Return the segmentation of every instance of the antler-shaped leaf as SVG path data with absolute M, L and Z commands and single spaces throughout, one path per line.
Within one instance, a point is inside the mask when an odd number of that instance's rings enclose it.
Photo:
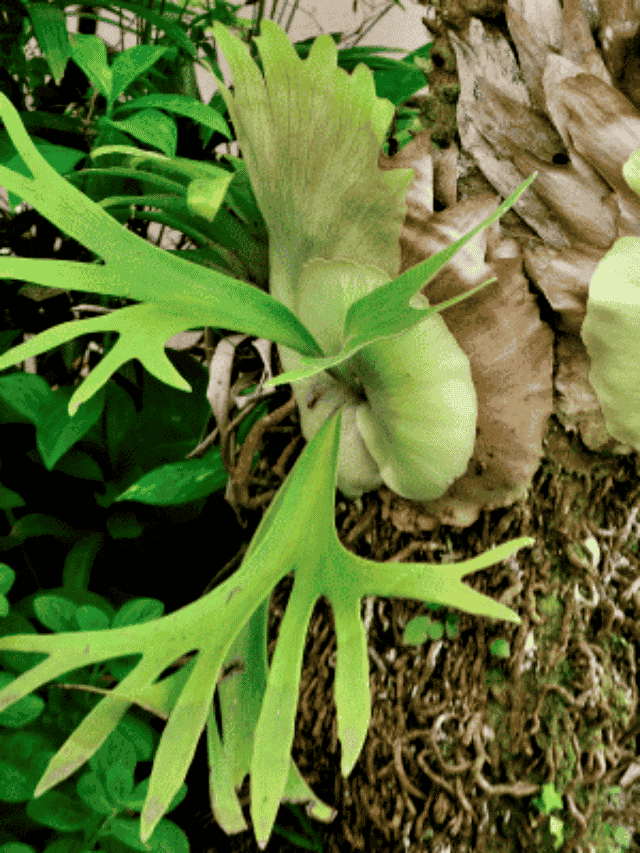
M 366 634 L 360 615 L 360 598 L 370 595 L 402 597 L 454 606 L 467 612 L 520 623 L 517 613 L 466 586 L 461 579 L 467 574 L 494 565 L 534 542 L 533 538 L 518 538 L 478 557 L 456 565 L 435 566 L 427 563 L 397 564 L 391 573 L 388 566 L 349 553 L 337 538 L 334 516 L 337 452 L 342 416 L 341 409 L 324 423 L 298 462 L 263 518 L 244 560 L 250 559 L 255 545 L 280 533 L 270 531 L 280 518 L 295 518 L 295 548 L 288 569 L 296 568 L 295 582 L 281 626 L 264 697 L 253 667 L 219 686 L 223 731 L 231 734 L 225 741 L 227 760 L 237 787 L 250 771 L 252 796 L 251 814 L 259 847 L 265 849 L 281 799 L 291 799 L 290 751 L 293 740 L 303 652 L 308 623 L 318 599 L 324 595 L 331 601 L 336 625 L 337 649 L 335 688 L 339 736 L 342 747 L 342 774 L 348 777 L 360 754 L 370 722 L 369 670 Z M 266 629 L 263 621 L 257 620 L 251 659 L 257 662 L 259 673 L 266 654 Z M 262 705 L 256 727 L 256 710 Z M 250 767 L 247 757 L 252 752 Z
M 81 404 L 91 398 L 125 362 L 136 357 L 156 378 L 177 389 L 189 392 L 191 387 L 170 362 L 164 351 L 165 342 L 174 335 L 195 324 L 195 316 L 183 315 L 157 304 L 142 304 L 121 309 L 111 314 L 83 320 L 63 323 L 44 331 L 34 338 L 12 349 L 11 355 L 15 362 L 37 355 L 79 335 L 93 332 L 113 330 L 119 333 L 120 337 L 114 346 L 92 371 L 74 393 L 69 402 L 69 414 L 73 415 Z
M 187 325 L 204 324 L 218 325 L 284 342 L 307 355 L 321 355 L 320 350 L 313 338 L 292 313 L 266 293 L 245 282 L 192 264 L 151 244 L 127 230 L 50 166 L 31 141 L 14 106 L 0 92 L 0 117 L 32 176 L 28 178 L 4 166 L 0 167 L 0 181 L 31 204 L 65 233 L 80 242 L 105 262 L 103 267 L 74 262 L 0 257 L 0 278 L 16 278 L 49 286 L 78 289 L 161 304 L 165 312 L 173 312 L 183 322 L 189 318 Z M 0 370 L 11 364 L 12 349 L 2 359 Z
M 340 542 L 335 531 L 334 512 L 337 448 L 342 412 L 338 411 L 323 425 L 266 512 L 238 572 L 206 596 L 159 620 L 114 630 L 37 636 L 7 636 L 0 638 L 0 649 L 49 653 L 49 657 L 21 675 L 0 692 L 0 711 L 66 671 L 122 655 L 143 654 L 137 666 L 93 709 L 55 755 L 35 791 L 36 797 L 66 778 L 91 757 L 115 727 L 132 701 L 168 719 L 157 750 L 141 820 L 141 839 L 148 840 L 184 780 L 204 727 L 207 723 L 211 757 L 226 758 L 213 779 L 214 801 L 229 804 L 235 797 L 231 767 L 244 775 L 251 742 L 252 818 L 260 847 L 265 847 L 291 772 L 291 752 L 306 627 L 318 598 L 327 595 L 334 610 L 338 645 L 335 688 L 343 775 L 349 775 L 361 751 L 370 721 L 367 642 L 360 614 L 360 599 L 366 595 L 402 597 L 453 606 L 470 613 L 520 623 L 516 612 L 462 584 L 462 576 L 495 564 L 535 541 L 521 537 L 460 565 L 398 564 L 391 573 L 388 566 L 350 554 Z M 220 671 L 238 634 L 275 585 L 292 569 L 296 569 L 295 583 L 280 632 L 257 725 L 227 747 L 221 745 L 211 703 Z M 154 683 L 163 670 L 180 656 L 197 648 L 199 654 L 177 673 L 159 683 Z M 256 683 L 248 667 L 237 690 L 256 691 Z M 227 707 L 222 727 L 238 725 L 236 709 Z

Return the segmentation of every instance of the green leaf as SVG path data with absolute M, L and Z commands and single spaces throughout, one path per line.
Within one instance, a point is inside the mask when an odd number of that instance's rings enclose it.
M 133 773 L 137 760 L 135 748 L 133 744 L 121 730 L 115 729 L 102 741 L 99 749 L 93 753 L 89 761 L 91 768 L 100 776 L 105 778 L 111 766 L 119 765 Z
M 0 92 L 0 111 L 13 141 L 34 177 L 30 182 L 1 166 L 0 177 L 68 234 L 105 260 L 104 266 L 62 261 L 0 258 L 0 275 L 68 289 L 70 276 L 76 289 L 147 300 L 151 303 L 127 307 L 107 316 L 62 324 L 44 332 L 0 357 L 0 370 L 86 332 L 114 330 L 121 334 L 115 346 L 76 390 L 68 406 L 71 413 L 101 387 L 121 364 L 135 356 L 159 379 L 181 390 L 191 390 L 164 355 L 164 342 L 180 331 L 207 323 L 265 337 L 291 347 L 307 359 L 307 366 L 295 376 L 287 373 L 265 383 L 265 387 L 312 375 L 343 362 L 368 343 L 409 329 L 425 317 L 469 296 L 485 285 L 433 308 L 417 309 L 410 302 L 427 277 L 438 271 L 463 244 L 502 215 L 536 177 L 535 172 L 489 218 L 444 251 L 349 305 L 343 335 L 345 346 L 339 354 L 325 358 L 315 339 L 287 303 L 295 303 L 289 275 L 271 246 L 271 289 L 280 295 L 275 299 L 256 288 L 225 275 L 199 268 L 195 277 L 193 265 L 150 244 L 120 226 L 78 190 L 53 172 L 31 143 L 12 104 Z M 292 225 L 298 236 L 305 227 L 304 218 L 312 208 L 302 194 Z M 385 130 L 373 103 L 368 115 L 377 127 L 375 153 Z M 374 182 L 374 197 L 389 199 L 389 186 Z M 352 246 L 361 234 L 342 228 Z M 400 217 L 393 227 L 401 225 L 403 201 L 397 197 Z M 394 234 L 385 229 L 384 247 L 390 248 L 388 238 Z M 279 183 L 280 192 L 286 184 L 286 174 Z M 307 143 L 317 148 L 317 141 L 308 138 Z M 294 262 L 294 272 L 300 263 L 300 256 Z M 372 218 L 362 227 L 371 228 Z M 400 186 L 407 187 L 403 174 Z
M 48 791 L 40 797 L 28 801 L 26 809 L 26 813 L 29 818 L 52 829 L 64 832 L 75 832 L 85 828 L 89 829 L 93 826 L 94 820 L 93 812 L 88 808 L 70 797 L 58 791 Z
M 475 444 L 477 402 L 468 359 L 438 313 L 457 298 L 432 309 L 415 285 L 429 279 L 473 234 L 393 280 L 399 264 L 399 237 L 406 210 L 406 190 L 413 176 L 411 170 L 381 171 L 377 165 L 380 147 L 393 112 L 392 104 L 375 96 L 370 70 L 360 64 L 351 77 L 337 67 L 336 46 L 328 35 L 317 38 L 305 61 L 300 60 L 284 33 L 273 22 L 262 20 L 262 35 L 255 40 L 264 65 L 264 81 L 244 44 L 216 24 L 213 30 L 233 73 L 234 96 L 222 84 L 219 88 L 232 118 L 251 183 L 269 232 L 270 293 L 295 313 L 320 343 L 325 358 L 311 358 L 279 347 L 284 373 L 265 382 L 265 388 L 292 381 L 307 442 L 337 405 L 345 406 L 345 429 L 339 454 L 338 487 L 351 499 L 383 484 L 408 499 L 427 500 L 438 498 L 465 471 Z M 504 203 L 503 212 L 527 186 L 535 174 Z M 321 401 L 311 408 L 307 400 Z M 478 229 L 489 225 L 490 216 Z
M 378 97 L 388 99 L 397 107 L 427 85 L 428 81 L 423 71 L 407 58 L 399 61 L 388 57 L 372 56 L 359 57 L 357 53 L 351 54 L 357 47 L 338 52 L 338 61 L 340 66 L 351 72 L 359 63 L 363 63 L 373 71 L 376 93 Z
M 629 847 L 632 839 L 629 831 L 627 828 L 618 826 L 614 828 L 610 828 L 612 837 L 614 838 L 616 842 L 621 848 L 625 849 Z
M 117 805 L 123 807 L 134 789 L 134 778 L 132 770 L 117 764 L 113 764 L 107 770 L 105 776 L 107 794 L 112 802 Z
M 158 93 L 139 97 L 122 104 L 118 104 L 114 109 L 112 117 L 133 109 L 138 110 L 145 108 L 155 108 L 187 117 L 204 126 L 223 135 L 228 139 L 232 139 L 232 133 L 227 123 L 217 110 L 194 99 L 183 95 Z
M 24 697 L 12 707 L 6 709 L 0 713 L 0 730 L 3 728 L 18 729 L 25 727 L 37 719 L 41 715 L 45 708 L 45 702 L 40 696 L 34 695 L 29 695 Z M 6 672 L 0 672 L 0 690 L 14 681 L 14 676 Z
M 40 607 L 40 612 L 44 615 L 51 613 L 52 624 L 60 624 L 62 619 L 70 618 L 68 630 L 73 631 L 77 630 L 77 625 L 73 617 L 73 613 L 77 612 L 77 608 L 87 604 L 103 611 L 110 622 L 115 614 L 113 606 L 101 596 L 86 589 L 78 589 L 71 586 L 62 586 L 56 588 L 36 592 L 21 600 L 18 606 L 20 612 L 31 618 L 37 618 L 36 606 L 36 600 L 41 598 Z M 47 596 L 51 596 L 53 600 L 62 599 L 65 603 L 56 602 L 50 611 L 45 600 Z M 80 543 L 73 547 L 78 547 Z
M 149 851 L 152 849 L 150 843 L 142 842 L 140 838 L 140 820 L 120 817 L 109 822 L 103 829 L 103 835 L 110 835 L 116 838 L 128 847 L 140 851 Z
M 50 393 L 39 409 L 36 438 L 37 445 L 47 470 L 52 470 L 60 458 L 95 425 L 101 417 L 105 402 L 104 389 L 91 398 L 76 418 L 69 414 L 69 403 L 75 388 L 63 386 Z
M 428 639 L 437 640 L 443 636 L 444 630 L 444 626 L 439 622 L 434 622 L 427 616 L 420 616 L 412 619 L 408 622 L 403 635 L 403 643 L 416 646 L 421 645 Z
M 553 783 L 544 783 L 542 787 L 541 795 L 532 801 L 539 809 L 543 813 L 549 815 L 554 809 L 564 809 L 562 798 L 555 790 Z
M 46 59 L 55 82 L 59 86 L 67 65 L 69 54 L 69 37 L 64 10 L 54 5 L 43 2 L 30 3 L 23 0 L 31 20 L 41 52 Z
M 117 99 L 131 84 L 135 80 L 160 59 L 167 52 L 168 48 L 159 46 L 140 44 L 131 47 L 119 53 L 115 58 L 111 67 L 112 79 L 112 88 L 108 103 L 110 107 Z
M 74 630 L 76 625 L 74 617 L 78 608 L 77 604 L 65 597 L 51 594 L 39 595 L 34 599 L 34 610 L 36 616 L 43 625 L 53 631 L 58 632 Z
M 37 149 L 45 159 L 59 175 L 65 175 L 74 169 L 77 164 L 87 156 L 84 152 L 62 146 L 51 144 L 37 137 L 33 137 L 33 141 Z M 10 156 L 1 157 L 0 162 L 16 172 L 25 176 L 29 177 L 30 173 L 19 154 L 11 152 Z M 19 195 L 9 190 L 8 195 L 11 210 L 15 211 L 16 207 L 25 200 Z
M 311 36 L 306 39 L 299 41 L 294 44 L 294 48 L 301 59 L 305 59 L 308 55 L 311 48 L 317 36 Z M 332 32 L 324 34 L 330 37 L 337 46 L 342 37 L 342 32 Z M 381 48 L 373 47 L 369 48 L 368 47 L 363 50 L 374 52 L 383 49 Z M 263 70 L 262 62 L 259 56 L 255 60 L 257 65 Z M 220 23 L 226 23 L 221 21 Z
M 114 808 L 114 804 L 107 795 L 105 788 L 96 772 L 90 771 L 82 775 L 78 780 L 76 787 L 77 794 L 85 805 L 93 811 L 99 814 L 108 815 L 113 814 Z
M 77 34 L 69 36 L 72 59 L 81 69 L 97 90 L 109 101 L 111 97 L 112 87 L 112 72 L 108 64 L 106 47 L 102 39 L 95 35 Z
M 129 157 L 129 164 L 132 169 L 137 169 L 143 164 L 147 163 L 153 168 L 157 168 L 165 174 L 175 173 L 176 176 L 186 180 L 186 183 L 196 178 L 217 178 L 228 174 L 227 170 L 212 163 L 175 157 L 169 158 L 157 152 L 145 151 L 130 146 L 120 145 L 106 145 L 92 150 L 90 155 L 93 159 L 115 153 L 120 153 Z M 140 170 L 140 176 L 150 181 L 155 176 L 144 171 Z M 182 188 L 180 184 L 174 182 L 175 192 Z M 167 189 L 171 189 L 171 185 L 167 185 Z
M 38 633 L 35 627 L 19 609 L 22 601 L 19 605 L 13 605 L 8 614 L 1 621 L 3 636 L 15 634 L 31 634 L 35 635 Z M 42 660 L 42 655 L 28 653 L 1 651 L 0 656 L 4 669 L 19 673 L 26 671 Z
M 295 831 L 282 827 L 277 824 L 274 824 L 273 833 L 283 837 L 298 847 L 302 849 L 317 851 L 318 850 L 322 851 L 322 846 L 318 846 L 317 842 L 309 840 L 303 835 Z
M 25 501 L 20 495 L 12 490 L 2 486 L 0 486 L 0 509 L 4 510 L 11 509 L 18 507 L 25 506 Z
M 51 397 L 52 393 L 50 386 L 43 377 L 37 374 L 19 372 L 8 376 L 0 377 L 0 397 L 30 422 L 37 426 L 41 406 Z
M 83 605 L 76 610 L 75 617 L 78 630 L 104 630 L 109 629 L 110 621 L 104 611 L 91 605 Z
M 265 231 L 264 219 L 256 201 L 245 165 L 242 160 L 231 155 L 225 157 L 233 166 L 234 178 L 230 186 L 228 201 L 229 205 L 242 221 L 256 229 L 262 237 Z
M 453 639 L 457 636 L 459 628 L 458 626 L 459 620 L 459 616 L 455 613 L 447 614 L 446 621 L 446 632 L 449 639 Z
M 160 149 L 168 157 L 174 157 L 177 147 L 177 128 L 174 120 L 158 110 L 145 109 L 130 118 L 118 121 L 110 119 L 103 119 L 106 123 L 118 130 L 129 134 L 144 143 Z
M 0 593 L 7 593 L 11 588 L 15 580 L 16 574 L 15 570 L 5 563 L 0 562 Z M 24 505 L 24 501 L 23 503 L 17 505 Z M 2 506 L 1 502 L 0 506 Z
M 636 194 L 640 195 L 640 148 L 634 152 L 623 166 L 623 175 L 627 184 Z
M 288 763 L 293 736 L 305 630 L 318 597 L 325 594 L 331 602 L 335 620 L 338 645 L 335 686 L 339 736 L 342 746 L 342 774 L 348 776 L 362 748 L 370 720 L 370 701 L 368 689 L 368 659 L 364 627 L 360 618 L 360 600 L 365 594 L 386 595 L 393 589 L 393 595 L 453 605 L 468 612 L 500 613 L 499 619 L 520 620 L 514 612 L 461 584 L 460 577 L 481 567 L 473 560 L 456 565 L 403 564 L 401 571 L 388 585 L 383 581 L 384 569 L 381 564 L 353 555 L 342 546 L 337 537 L 333 515 L 337 449 L 341 412 L 326 421 L 294 468 L 297 476 L 287 480 L 265 514 L 242 565 L 250 565 L 253 557 L 261 561 L 268 542 L 275 544 L 284 536 L 284 526 L 294 511 L 299 533 L 293 543 L 287 543 L 296 566 L 296 580 L 281 627 L 256 730 L 251 767 L 252 784 L 260 794 L 252 799 L 252 817 L 258 842 L 266 842 L 287 783 Z M 504 551 L 519 548 L 533 540 L 514 540 L 501 552 L 497 549 L 482 555 L 481 562 L 493 564 L 504 558 Z M 314 486 L 313 500 L 304 500 L 305 491 L 313 482 Z M 242 577 L 234 576 L 234 586 Z M 285 569 L 279 558 L 279 570 Z M 227 683 L 220 685 L 221 694 Z
M 153 834 L 145 845 L 140 840 L 140 821 L 126 818 L 118 818 L 111 822 L 108 833 L 134 849 L 152 851 L 152 853 L 164 853 L 169 850 L 173 853 L 189 853 L 190 848 L 187 836 L 176 824 L 169 820 L 162 820 L 156 828 Z
M 229 476 L 218 452 L 204 457 L 161 466 L 138 480 L 116 498 L 114 502 L 125 501 L 132 501 L 153 505 L 172 505 L 190 502 L 218 491 L 226 486 Z
M 157 732 L 152 728 L 150 724 L 137 717 L 132 714 L 129 714 L 120 721 L 118 728 L 131 743 L 133 743 L 138 761 L 150 761 L 156 746 L 158 738 Z M 184 792 L 186 796 L 186 786 L 184 786 Z
M 88 453 L 72 448 L 64 454 L 64 455 L 54 467 L 60 472 L 79 479 L 94 481 L 104 483 L 104 475 L 99 465 Z M 66 408 L 64 414 L 68 415 Z
M 210 222 L 215 218 L 226 194 L 229 186 L 233 179 L 233 173 L 226 173 L 218 178 L 202 178 L 191 181 L 187 189 L 187 204 L 190 209 Z
M 510 655 L 510 648 L 508 642 L 502 638 L 498 638 L 490 643 L 490 653 L 495 656 L 508 659 Z
M 394 105 L 398 105 L 409 99 L 413 94 L 426 86 L 428 82 L 423 72 L 413 61 L 413 57 L 428 57 L 433 44 L 431 42 L 399 60 L 377 55 L 381 52 L 405 52 L 400 48 L 393 48 L 377 46 L 359 46 L 337 49 L 337 65 L 350 73 L 361 63 L 372 70 L 376 93 L 379 97 L 389 99 Z M 315 38 L 311 37 L 295 44 L 294 48 L 301 59 L 305 59 L 309 54 Z M 327 33 L 337 45 L 341 37 L 341 33 Z M 256 63 L 262 71 L 263 64 L 260 58 L 256 58 Z
M 550 832 L 554 837 L 554 849 L 558 849 L 562 846 L 564 838 L 563 830 L 564 826 L 564 822 L 560 819 L 554 816 L 550 816 L 549 827 Z
M 12 803 L 25 802 L 33 796 L 36 781 L 54 753 L 51 742 L 44 735 L 30 731 L 22 731 L 0 736 L 0 801 Z
M 114 628 L 147 623 L 161 617 L 164 612 L 164 603 L 156 599 L 146 598 L 136 598 L 124 604 L 118 611 L 113 621 L 112 626 Z
M 148 792 L 150 777 L 147 777 L 138 784 L 125 804 L 127 808 L 140 812 L 142 810 Z M 183 801 L 188 793 L 188 789 L 186 785 L 182 784 L 169 806 L 166 813 L 169 813 L 179 806 Z

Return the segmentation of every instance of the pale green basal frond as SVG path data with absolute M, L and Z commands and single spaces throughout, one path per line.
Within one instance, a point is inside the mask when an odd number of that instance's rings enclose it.
M 437 312 L 401 334 L 371 342 L 339 366 L 339 381 L 326 373 L 298 381 L 293 385 L 305 437 L 313 436 L 336 405 L 344 407 L 338 463 L 338 486 L 345 495 L 353 498 L 384 483 L 406 499 L 430 500 L 440 497 L 457 478 L 463 475 L 474 450 L 477 415 L 477 399 L 468 358 Z M 344 343 L 342 334 L 349 305 L 389 281 L 385 271 L 342 259 L 330 261 L 315 259 L 306 264 L 299 280 L 297 314 L 328 355 L 340 351 Z M 285 371 L 295 369 L 302 363 L 299 355 L 283 347 L 279 354 Z M 429 306 L 428 300 L 419 293 L 420 308 Z
M 477 399 L 468 358 L 446 325 L 440 314 L 434 314 L 401 335 L 391 339 L 376 341 L 364 348 L 353 358 L 364 386 L 367 400 L 359 405 L 356 414 L 358 428 L 369 452 L 377 462 L 384 483 L 395 492 L 409 499 L 426 501 L 440 498 L 452 483 L 464 474 L 475 445 L 477 414 Z

